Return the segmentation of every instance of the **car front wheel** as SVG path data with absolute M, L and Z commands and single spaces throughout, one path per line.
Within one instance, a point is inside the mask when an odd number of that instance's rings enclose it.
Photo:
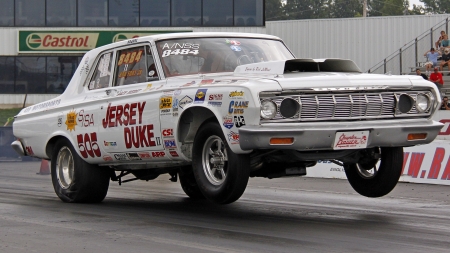
M 198 186 L 204 197 L 213 202 L 219 204 L 226 204 L 231 203 L 239 199 L 245 190 L 249 179 L 250 167 L 248 155 L 239 155 L 231 151 L 225 139 L 221 128 L 217 122 L 207 122 L 201 126 L 195 137 L 193 147 L 193 169 L 195 178 Z
M 110 172 L 108 169 L 89 164 L 82 159 L 76 152 L 69 141 L 66 139 L 60 139 L 56 144 L 52 155 L 51 168 L 52 182 L 57 195 L 63 202 L 94 203 L 101 202 L 105 197 L 108 191 L 110 176 Z
M 385 147 L 383 148 L 378 148 L 370 150 L 364 158 L 358 163 L 344 165 L 346 175 L 349 182 L 355 191 L 364 196 L 369 197 L 380 197 L 386 195 L 394 189 L 402 173 L 403 161 L 403 147 Z

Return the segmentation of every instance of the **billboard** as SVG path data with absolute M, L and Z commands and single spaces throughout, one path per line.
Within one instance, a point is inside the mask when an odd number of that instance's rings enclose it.
M 51 31 L 23 30 L 18 32 L 18 53 L 84 53 L 94 48 L 115 42 L 145 36 L 164 33 L 187 32 L 192 32 L 192 30 L 176 30 L 162 31 L 158 30 L 154 31 L 85 31 Z

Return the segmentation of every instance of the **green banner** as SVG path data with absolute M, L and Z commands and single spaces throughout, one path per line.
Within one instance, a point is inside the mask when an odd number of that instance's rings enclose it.
M 28 30 L 24 31 L 19 31 L 18 37 L 19 47 L 19 53 L 59 53 L 63 52 L 68 53 L 83 53 L 100 46 L 124 40 L 150 35 L 166 33 L 192 32 L 192 30 L 161 31 L 157 30 L 153 31 L 136 31 L 132 32 L 128 31 L 31 31 Z

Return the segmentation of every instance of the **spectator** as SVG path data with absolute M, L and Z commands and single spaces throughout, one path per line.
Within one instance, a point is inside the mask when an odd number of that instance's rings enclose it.
M 442 98 L 444 99 L 443 100 L 441 105 L 440 110 L 450 110 L 450 104 L 448 100 L 448 97 L 446 96 Z
M 445 50 L 446 48 L 450 48 L 450 39 L 449 41 L 448 36 L 449 35 L 445 34 L 443 40 L 441 41 L 441 45 L 440 45 L 442 50 Z
M 442 40 L 444 39 L 444 35 L 446 35 L 445 31 L 441 31 L 440 34 L 441 34 L 438 40 L 435 44 L 435 47 L 438 48 L 439 48 L 440 45 Z
M 442 56 L 440 66 L 440 71 L 443 71 L 443 67 L 448 66 L 449 70 L 450 71 L 450 48 L 445 48 L 444 53 Z M 450 75 L 450 72 L 449 73 L 446 75 Z
M 425 63 L 426 71 L 427 71 L 427 75 L 429 75 L 429 73 L 432 69 L 432 68 L 437 66 L 438 64 L 438 58 L 440 54 L 440 53 L 433 48 L 432 48 L 423 55 L 427 57 L 428 62 Z
M 434 68 L 434 73 L 431 74 L 429 78 L 429 82 L 430 81 L 434 83 L 435 83 L 439 90 L 440 91 L 443 86 L 444 83 L 442 75 L 439 71 L 437 67 Z
M 426 75 L 420 72 L 422 71 L 420 69 L 416 69 L 416 73 L 418 76 L 422 76 L 424 78 L 422 79 L 428 80 L 428 79 L 427 75 Z

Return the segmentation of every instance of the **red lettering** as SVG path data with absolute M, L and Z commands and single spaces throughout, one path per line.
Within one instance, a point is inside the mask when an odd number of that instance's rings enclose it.
M 67 38 L 64 38 L 64 37 L 60 39 L 59 42 L 58 47 L 63 47 Z
M 48 47 L 49 45 L 48 39 L 49 40 L 53 39 L 52 38 L 52 36 L 50 35 L 46 35 L 43 40 L 42 44 L 44 47 Z
M 135 110 L 137 106 L 137 103 L 132 103 L 130 106 L 130 119 L 129 123 L 130 125 L 134 125 L 136 124 L 136 120 L 132 117 L 136 115 L 136 111 Z
M 131 137 L 131 133 L 129 128 L 127 127 L 124 128 L 124 133 L 125 145 L 127 149 L 130 149 L 132 146 Z
M 424 158 L 425 154 L 426 153 L 417 153 L 413 152 L 411 155 L 410 163 L 409 166 L 408 175 L 412 176 L 413 178 L 417 178 L 418 174 Z
M 446 166 L 441 178 L 443 180 L 450 180 L 450 156 L 447 162 Z
M 68 36 L 68 40 L 72 41 L 71 42 L 70 47 L 73 47 L 75 42 L 75 38 L 70 38 L 72 37 Z
M 155 140 L 154 142 L 152 139 L 154 136 L 154 134 L 152 130 L 153 130 L 153 126 L 154 125 L 151 124 L 147 125 L 147 134 L 148 142 L 150 146 L 156 146 Z
M 130 105 L 128 104 L 127 103 L 124 107 L 124 114 L 125 120 L 123 121 L 125 126 L 128 126 L 129 122 L 129 117 L 130 117 L 129 113 Z
M 450 129 L 449 124 L 445 124 L 448 123 L 450 123 L 450 120 L 448 119 L 443 119 L 438 122 L 440 122 L 446 125 L 446 129 L 444 132 L 439 132 L 439 135 L 450 135 Z M 441 129 L 444 130 L 445 128 L 445 127 L 443 128 Z
M 107 128 L 109 120 L 109 112 L 111 104 L 110 102 L 109 104 L 106 112 L 106 116 L 103 120 L 102 118 L 102 124 L 104 128 Z
M 139 124 L 142 124 L 142 116 L 144 108 L 146 104 L 146 101 L 145 101 L 141 103 L 138 103 L 138 107 L 139 119 Z
M 108 126 L 110 127 L 114 127 L 115 125 L 115 116 L 116 106 L 111 106 L 109 110 L 109 121 Z
M 406 164 L 409 156 L 409 152 L 404 152 L 404 156 L 403 161 L 402 171 L 401 175 L 403 175 Z
M 140 143 L 141 147 L 148 147 L 149 145 L 148 141 L 146 137 L 146 127 L 147 129 L 146 125 L 142 126 L 138 126 L 139 130 L 139 135 Z
M 116 111 L 116 126 L 120 125 L 121 127 L 122 123 L 122 119 L 123 107 L 122 105 L 118 105 Z
M 59 42 L 59 39 L 58 38 L 54 38 L 52 42 L 51 43 L 52 48 L 53 47 L 57 47 Z
M 83 46 L 86 47 L 87 47 L 87 42 L 89 37 L 87 35 L 84 40 L 84 42 Z
M 445 149 L 443 148 L 437 147 L 439 148 L 436 148 L 435 154 L 432 162 L 428 176 L 428 179 L 437 179 L 441 168 L 441 164 L 444 158 L 445 154 Z
M 81 47 L 82 46 L 84 41 L 83 38 L 80 38 L 76 39 L 76 45 L 77 47 Z

